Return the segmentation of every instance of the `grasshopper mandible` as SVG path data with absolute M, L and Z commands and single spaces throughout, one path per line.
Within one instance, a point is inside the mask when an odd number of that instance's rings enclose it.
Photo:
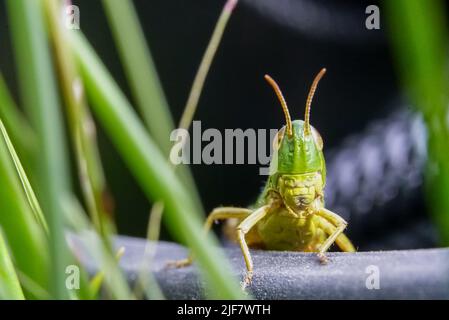
M 326 169 L 323 151 L 323 141 L 317 130 L 310 125 L 310 113 L 311 103 L 319 81 L 326 72 L 324 67 L 317 75 L 312 84 L 306 103 L 304 120 L 291 120 L 286 102 L 278 85 L 270 76 L 265 75 L 265 79 L 273 88 L 281 104 L 285 117 L 286 125 L 282 127 L 276 135 L 273 142 L 273 155 L 270 165 L 270 175 L 262 192 L 252 208 L 226 207 L 218 207 L 211 212 L 206 221 L 204 228 L 206 232 L 210 230 L 214 221 L 230 219 L 234 222 L 235 237 L 240 245 L 246 265 L 247 271 L 242 286 L 246 287 L 251 281 L 253 273 L 253 264 L 249 248 L 263 248 L 269 250 L 284 250 L 308 252 L 316 252 L 322 264 L 327 261 L 325 254 L 334 241 L 343 252 L 354 252 L 355 248 L 343 232 L 347 225 L 346 221 L 337 214 L 325 208 L 324 203 L 324 190 L 326 179 Z M 178 267 L 190 264 L 192 257 L 176 262 Z

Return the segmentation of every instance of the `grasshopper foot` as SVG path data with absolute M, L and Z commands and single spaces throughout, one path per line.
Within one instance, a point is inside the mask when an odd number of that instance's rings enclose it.
M 321 264 L 324 265 L 328 263 L 328 259 L 326 255 L 323 253 L 318 253 L 317 256 L 318 257 Z
M 185 259 L 172 261 L 167 262 L 166 268 L 182 268 L 188 266 L 192 264 L 192 259 L 188 258 Z
M 252 271 L 248 271 L 245 276 L 244 280 L 241 283 L 241 287 L 243 291 L 245 291 L 247 287 L 251 284 L 253 275 L 253 273 Z

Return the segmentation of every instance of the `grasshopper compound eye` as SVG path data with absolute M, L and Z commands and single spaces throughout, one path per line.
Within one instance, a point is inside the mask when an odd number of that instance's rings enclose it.
M 281 143 L 283 138 L 284 138 L 285 132 L 285 126 L 278 131 L 273 140 L 273 150 L 275 151 L 279 149 Z
M 318 149 L 319 150 L 321 151 L 323 148 L 323 140 L 319 132 L 312 126 L 311 125 L 311 130 L 313 138 Z

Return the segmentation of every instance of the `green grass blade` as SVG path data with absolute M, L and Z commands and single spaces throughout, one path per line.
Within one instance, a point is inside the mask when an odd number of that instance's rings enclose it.
M 164 154 L 168 156 L 171 146 L 169 138 L 174 125 L 167 102 L 160 83 L 155 65 L 148 47 L 147 47 L 144 35 L 138 20 L 137 14 L 131 0 L 103 0 L 103 3 L 115 41 L 118 47 L 120 56 L 125 69 L 126 75 L 129 82 L 133 96 L 147 126 L 155 142 Z
M 188 129 L 192 123 L 204 85 L 208 73 L 220 43 L 227 24 L 234 8 L 237 4 L 239 0 L 227 0 L 227 1 L 221 13 L 214 30 L 211 38 L 204 54 L 194 79 L 186 105 L 180 121 L 179 127 L 181 128 Z
M 45 289 L 39 284 L 25 274 L 19 270 L 17 270 L 18 277 L 21 285 L 23 289 L 27 294 L 28 297 L 28 295 L 40 300 L 47 300 L 51 299 L 51 296 L 46 289 L 45 287 Z
M 134 99 L 155 142 L 167 157 L 170 151 L 171 143 L 169 138 L 174 126 L 169 107 L 159 80 L 156 68 L 153 61 L 151 53 L 146 43 L 144 35 L 136 12 L 131 0 L 102 0 L 114 38 L 118 48 L 121 59 Z M 181 165 L 177 167 L 179 176 L 197 205 L 198 211 L 202 211 L 202 206 L 200 198 L 191 173 L 188 166 Z
M 157 281 L 152 273 L 151 268 L 156 249 L 156 244 L 159 239 L 162 217 L 164 208 L 162 202 L 156 202 L 152 207 L 147 227 L 147 239 L 142 260 L 138 274 L 134 290 L 136 297 L 141 298 L 144 294 L 149 299 L 163 300 L 165 297 Z
M 426 174 L 426 188 L 428 204 L 441 235 L 443 245 L 449 245 L 449 150 L 448 146 L 449 136 L 449 126 L 447 120 L 449 100 L 448 88 L 449 84 L 448 66 L 448 44 L 449 34 L 446 23 L 445 9 L 442 1 L 402 0 L 384 1 L 387 11 L 391 38 L 401 82 L 412 100 L 424 117 L 428 135 L 428 158 Z
M 9 137 L 5 127 L 1 119 L 0 120 L 0 130 L 13 162 L 23 187 L 26 196 L 31 209 L 37 221 L 48 234 L 48 226 L 39 203 L 26 174 L 21 163 L 19 158 Z
M 80 35 L 73 35 L 73 48 L 81 67 L 83 79 L 95 114 L 146 194 L 150 199 L 163 201 L 166 211 L 166 224 L 174 235 L 189 245 L 193 251 L 204 271 L 215 297 L 230 298 L 243 298 L 244 296 L 237 283 L 231 275 L 231 268 L 220 250 L 213 247 L 219 243 L 210 235 L 206 237 L 202 231 L 201 223 L 192 200 L 156 145 L 150 138 L 142 124 L 124 96 L 84 37 Z
M 106 275 L 104 270 L 99 270 L 91 280 L 89 283 L 91 290 L 95 296 L 99 296 L 97 295 L 99 294 Z M 120 247 L 117 251 L 115 258 L 118 265 L 120 261 L 120 260 L 123 255 L 125 251 L 125 247 Z
M 14 102 L 1 73 L 0 74 L 0 118 L 4 119 L 4 124 L 10 133 L 11 138 L 23 160 L 24 155 L 28 160 L 35 151 L 35 137 L 34 132 L 27 121 Z
M 49 264 L 48 249 L 43 230 L 34 217 L 26 198 L 19 180 L 6 144 L 4 140 L 0 138 L 0 179 L 1 183 L 0 192 L 0 225 L 3 230 L 16 265 L 19 270 L 35 283 L 44 288 L 48 287 L 48 270 Z
M 21 287 L 7 246 L 0 227 L 0 299 L 22 300 L 24 299 L 24 295 Z
M 88 284 L 89 290 L 91 295 L 95 296 L 96 285 L 101 286 L 101 282 L 104 282 L 106 292 L 113 298 L 124 300 L 134 299 L 130 289 L 122 272 L 117 265 L 116 259 L 111 252 L 109 245 L 106 245 L 104 239 L 98 236 L 90 221 L 86 218 L 86 214 L 76 198 L 68 197 L 63 202 L 64 212 L 67 218 L 69 224 L 86 245 L 85 247 L 89 254 L 94 260 L 100 271 L 99 276 L 91 280 Z
M 59 0 L 44 0 L 44 11 L 46 12 L 49 28 L 49 34 L 53 44 L 55 58 L 58 68 L 60 81 L 65 104 L 67 116 L 74 153 L 76 160 L 80 184 L 88 211 L 97 229 L 102 236 L 106 236 L 106 231 L 111 222 L 106 212 L 105 206 L 103 202 L 105 193 L 105 183 L 104 174 L 96 143 L 95 134 L 95 125 L 90 117 L 83 94 L 83 85 L 79 77 L 75 62 L 67 40 L 67 34 L 72 31 L 65 28 L 59 14 L 63 9 Z
M 68 264 L 67 250 L 64 235 L 64 226 L 61 203 L 61 199 L 69 192 L 69 177 L 65 143 L 64 139 L 65 135 L 54 75 L 50 51 L 47 41 L 42 9 L 41 0 L 30 1 L 26 0 L 8 0 L 7 4 L 15 52 L 16 64 L 18 68 L 22 101 L 38 138 L 39 156 L 36 160 L 36 179 L 38 183 L 36 191 L 49 226 L 51 240 L 49 242 L 51 261 L 51 293 L 55 299 L 68 297 L 65 286 L 65 269 Z

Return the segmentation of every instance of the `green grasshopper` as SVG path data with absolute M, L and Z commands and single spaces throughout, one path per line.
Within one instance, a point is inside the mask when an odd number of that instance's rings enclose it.
M 345 252 L 354 252 L 355 248 L 343 232 L 347 225 L 346 221 L 335 213 L 325 208 L 324 203 L 324 190 L 326 179 L 326 169 L 323 151 L 323 141 L 317 130 L 309 124 L 311 103 L 319 81 L 327 70 L 323 68 L 314 79 L 307 99 L 304 120 L 291 120 L 288 108 L 281 91 L 275 81 L 269 76 L 265 74 L 265 79 L 273 88 L 281 104 L 285 117 L 286 125 L 282 127 L 276 135 L 273 142 L 273 155 L 270 165 L 270 175 L 261 194 L 252 208 L 226 207 L 218 207 L 211 212 L 206 221 L 204 228 L 206 232 L 210 230 L 214 221 L 230 219 L 234 222 L 233 226 L 234 236 L 240 245 L 246 265 L 247 271 L 242 286 L 244 288 L 251 283 L 253 272 L 253 264 L 249 248 L 261 248 L 269 250 L 316 252 L 322 264 L 327 262 L 325 254 L 334 242 Z M 188 265 L 193 261 L 190 257 L 175 263 L 179 267 Z

